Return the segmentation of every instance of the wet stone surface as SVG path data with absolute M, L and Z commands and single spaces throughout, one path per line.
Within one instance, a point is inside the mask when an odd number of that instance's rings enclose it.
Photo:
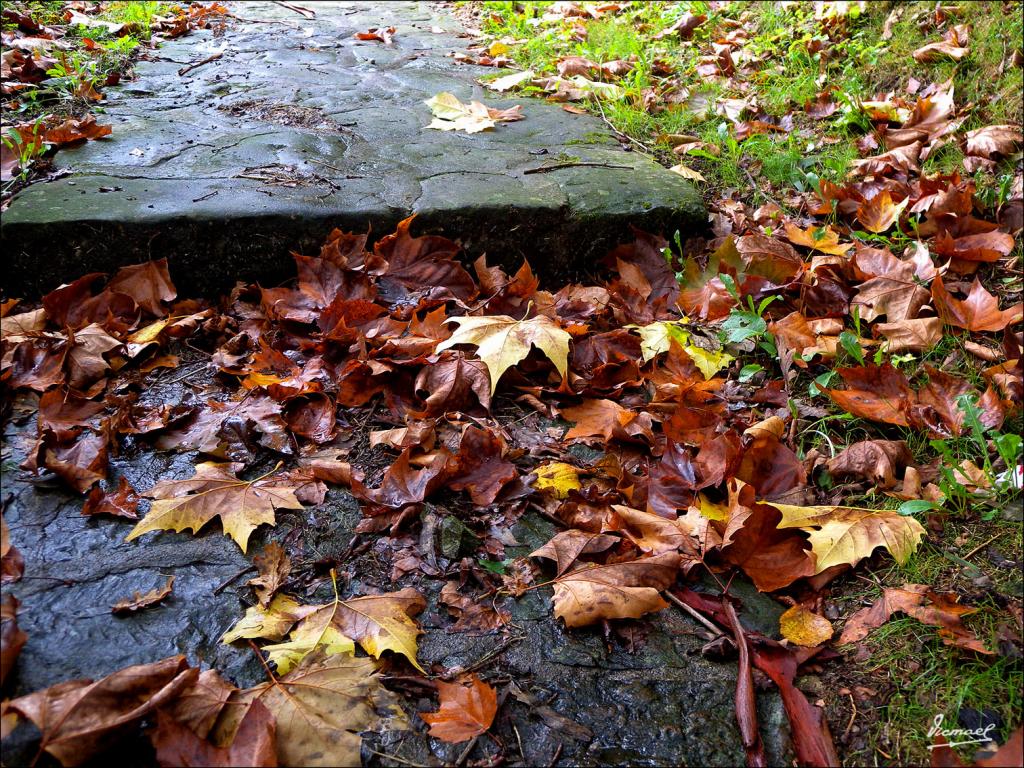
M 560 280 L 588 270 L 635 225 L 653 231 L 699 231 L 707 222 L 702 202 L 691 185 L 644 156 L 623 150 L 599 118 L 567 113 L 558 105 L 524 97 L 511 99 L 487 90 L 476 81 L 501 70 L 459 64 L 445 54 L 467 48 L 459 23 L 424 3 L 317 3 L 313 20 L 266 1 L 234 7 L 238 17 L 220 37 L 203 30 L 166 43 L 136 66 L 137 79 L 108 89 L 101 122 L 113 124 L 113 136 L 59 152 L 55 163 L 73 170 L 70 176 L 28 187 L 3 215 L 7 291 L 32 296 L 88 271 L 105 271 L 149 257 L 169 257 L 173 280 L 188 292 L 229 289 L 238 279 L 274 284 L 290 275 L 289 249 L 315 249 L 332 227 L 383 234 L 412 212 L 419 216 L 417 229 L 460 238 L 471 259 L 486 251 L 491 262 L 515 269 L 525 257 L 539 274 Z M 502 108 L 522 103 L 525 119 L 477 135 L 424 129 L 432 118 L 423 101 L 442 91 Z M 354 33 L 376 26 L 395 26 L 394 44 L 355 40 Z M 179 77 L 177 69 L 216 53 L 223 57 Z M 524 172 L 554 163 L 568 166 L 541 173 Z M 39 253 L 48 255 L 41 270 Z
M 4 497 L 12 541 L 25 558 L 25 578 L 6 587 L 21 601 L 18 621 L 30 637 L 16 665 L 8 694 L 15 697 L 71 678 L 98 678 L 130 664 L 148 663 L 180 652 L 201 668 L 214 667 L 240 687 L 261 682 L 263 670 L 246 644 L 222 645 L 218 639 L 253 601 L 245 584 L 252 556 L 272 539 L 284 543 L 301 573 L 315 574 L 318 563 L 344 556 L 360 514 L 358 502 L 344 490 L 332 487 L 324 504 L 301 511 L 278 512 L 276 528 L 260 528 L 252 538 L 248 558 L 212 523 L 197 536 L 156 531 L 128 544 L 129 521 L 81 516 L 82 499 L 57 488 L 31 482 L 18 468 L 35 430 L 33 422 L 9 421 L 4 436 Z M 552 618 L 549 588 L 530 591 L 517 600 L 501 597 L 495 605 L 511 613 L 511 624 L 498 633 L 457 632 L 438 596 L 444 581 L 411 575 L 392 583 L 386 567 L 371 549 L 343 564 L 342 597 L 414 586 L 427 597 L 419 655 L 423 667 L 436 671 L 471 668 L 505 693 L 493 733 L 504 746 L 509 764 L 536 765 L 563 765 L 737 765 L 744 759 L 734 715 L 735 662 L 713 663 L 699 653 L 705 639 L 690 618 L 671 609 L 633 623 L 608 638 L 597 628 L 568 631 Z M 411 716 L 412 730 L 365 734 L 363 758 L 367 765 L 438 765 L 456 762 L 466 747 L 428 738 L 424 723 Z M 123 475 L 140 491 L 162 478 L 190 476 L 196 454 L 155 453 L 129 443 L 112 465 L 109 485 Z M 788 753 L 785 718 L 777 695 L 759 695 L 759 717 L 771 763 L 784 764 Z M 550 523 L 529 512 L 511 529 L 518 546 L 506 547 L 506 557 L 525 556 L 555 533 Z M 172 596 L 157 606 L 121 617 L 112 617 L 109 606 L 127 596 L 161 585 L 170 574 L 176 578 Z M 733 585 L 752 621 L 777 626 L 777 606 L 749 588 Z M 5 764 L 28 764 L 36 750 L 32 726 L 23 726 L 5 744 Z M 330 581 L 322 574 L 288 590 L 308 603 L 330 600 Z M 125 746 L 120 756 L 137 764 L 152 765 L 152 753 L 143 739 Z M 469 755 L 481 760 L 497 752 L 494 743 L 482 738 Z M 409 712 L 434 710 L 434 699 L 407 697 Z M 399 663 L 389 673 L 409 676 L 410 669 Z M 173 390 L 153 395 L 173 401 Z M 430 512 L 444 514 L 443 507 L 432 505 Z

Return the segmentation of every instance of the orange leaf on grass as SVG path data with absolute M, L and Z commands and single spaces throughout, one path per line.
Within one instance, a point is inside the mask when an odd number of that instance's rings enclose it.
M 972 331 L 1001 331 L 1008 325 L 1018 323 L 1024 318 L 1024 304 L 1020 303 L 1005 310 L 999 310 L 997 298 L 986 290 L 978 279 L 975 280 L 966 299 L 960 300 L 953 297 L 946 288 L 941 277 L 937 276 L 932 285 L 932 298 L 937 313 L 944 323 Z
M 455 683 L 436 682 L 441 706 L 437 712 L 421 714 L 421 718 L 430 726 L 430 735 L 434 737 L 450 743 L 457 743 L 469 740 L 486 732 L 492 724 L 497 711 L 497 695 L 495 689 L 472 674 L 461 678 Z

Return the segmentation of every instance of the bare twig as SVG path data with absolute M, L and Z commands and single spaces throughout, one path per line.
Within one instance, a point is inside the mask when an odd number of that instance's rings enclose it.
M 527 169 L 523 171 L 524 175 L 531 174 L 544 173 L 566 168 L 575 167 L 600 167 L 630 170 L 634 170 L 634 166 L 621 165 L 597 162 L 567 162 Z
M 463 765 L 471 752 L 475 747 L 480 737 L 476 736 L 466 746 L 458 758 L 455 763 L 456 768 Z
M 649 146 L 629 135 L 624 133 L 616 128 L 608 119 L 605 114 L 600 98 L 594 98 L 601 114 L 601 118 L 616 135 L 624 137 L 626 140 L 642 149 L 646 154 L 653 155 L 654 151 Z
M 255 566 L 248 566 L 233 575 L 216 587 L 213 591 L 213 595 L 218 595 L 229 585 L 243 575 L 251 571 L 256 570 Z
M 669 601 L 695 619 L 716 636 L 724 635 L 724 632 L 718 627 L 697 611 L 670 592 L 666 591 L 663 594 Z
M 994 541 L 1003 534 L 996 534 L 996 535 L 987 540 L 970 551 L 970 552 L 963 556 L 964 560 L 968 559 L 979 551 L 986 546 Z
M 271 0 L 275 4 L 299 14 L 306 18 L 314 18 L 316 15 L 315 11 L 311 10 L 311 9 L 278 0 Z
M 223 55 L 223 52 L 218 52 L 196 62 L 186 65 L 178 70 L 178 75 L 182 76 L 191 71 L 214 61 L 221 59 Z

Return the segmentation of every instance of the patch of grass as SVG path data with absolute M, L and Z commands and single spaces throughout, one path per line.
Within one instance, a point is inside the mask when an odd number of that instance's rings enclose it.
M 654 155 L 667 166 L 681 161 L 704 173 L 711 192 L 733 189 L 753 203 L 763 203 L 767 197 L 760 181 L 771 187 L 806 189 L 820 178 L 841 182 L 858 153 L 853 140 L 872 127 L 856 106 L 858 100 L 885 98 L 889 93 L 913 102 L 908 86 L 914 78 L 920 87 L 953 80 L 958 105 L 966 106 L 964 129 L 995 123 L 1020 123 L 1024 112 L 1020 69 L 1004 63 L 1024 31 L 1020 1 L 997 3 L 968 2 L 943 11 L 952 15 L 941 29 L 934 24 L 935 5 L 928 2 L 899 3 L 900 16 L 888 40 L 882 40 L 882 29 L 896 4 L 875 2 L 841 20 L 823 23 L 810 2 L 787 5 L 768 3 L 712 7 L 702 2 L 649 2 L 631 5 L 618 15 L 576 22 L 587 31 L 584 40 L 572 34 L 569 26 L 539 22 L 550 3 L 482 2 L 482 27 L 488 34 L 518 41 L 511 53 L 520 65 L 553 75 L 558 58 L 576 54 L 600 63 L 618 59 L 633 60 L 635 69 L 618 83 L 626 89 L 623 100 L 603 103 L 604 117 L 620 132 L 655 150 Z M 719 99 L 752 97 L 767 116 L 792 118 L 795 128 L 790 136 L 753 136 L 740 147 L 727 146 L 718 126 L 734 127 L 712 109 Z M 735 28 L 722 22 L 738 18 L 748 37 L 742 51 L 762 63 L 737 80 L 699 76 L 696 71 L 699 57 L 709 52 L 712 41 Z M 652 72 L 655 60 L 669 64 L 679 85 L 688 91 L 709 91 L 711 110 L 690 111 L 684 103 L 668 103 L 663 110 L 649 112 L 643 95 L 667 82 Z M 965 23 L 971 27 L 970 55 L 960 62 L 917 63 L 911 55 L 918 47 L 941 39 L 942 31 L 951 23 Z M 720 155 L 677 157 L 656 142 L 665 133 L 691 133 L 719 146 Z M 686 43 L 672 37 L 656 40 L 655 35 L 686 12 L 709 16 Z M 952 142 L 924 161 L 925 173 L 962 172 L 962 153 Z M 844 107 L 824 120 L 811 120 L 803 106 L 829 87 Z M 976 175 L 980 200 L 998 200 L 999 174 Z M 760 180 L 753 190 L 740 165 Z
M 999 657 L 992 660 L 970 657 L 952 650 L 941 642 L 936 630 L 908 617 L 891 621 L 874 631 L 867 642 L 872 651 L 871 659 L 864 664 L 864 671 L 892 684 L 895 690 L 879 712 L 877 750 L 903 764 L 927 764 L 930 758 L 928 730 L 936 715 L 942 714 L 953 728 L 962 709 L 991 710 L 999 713 L 1007 727 L 1003 736 L 1008 735 L 1010 725 L 1016 723 L 1023 702 L 1021 692 L 1024 688 L 1024 671 L 1015 660 Z M 982 611 L 979 615 L 966 619 L 973 629 L 986 629 L 986 622 L 991 625 L 991 612 Z M 961 755 L 969 760 L 973 750 L 965 749 Z

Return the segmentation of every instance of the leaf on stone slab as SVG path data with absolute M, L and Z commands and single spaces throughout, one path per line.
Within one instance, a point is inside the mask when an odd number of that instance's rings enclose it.
M 459 451 L 448 466 L 451 478 L 448 482 L 448 487 L 454 490 L 466 490 L 474 504 L 478 506 L 486 506 L 493 504 L 504 486 L 518 477 L 518 471 L 515 465 L 504 457 L 505 445 L 493 431 L 470 426 L 463 433 L 460 443 Z
M 382 688 L 373 659 L 342 655 L 324 657 L 312 654 L 287 675 L 234 694 L 212 731 L 212 742 L 221 747 L 233 744 L 247 714 L 254 702 L 259 701 L 270 711 L 276 721 L 277 757 L 279 765 L 322 767 L 360 765 L 361 732 L 373 728 L 380 719 L 378 712 L 386 707 L 397 710 L 397 702 L 391 693 Z
M 262 638 L 281 641 L 295 623 L 318 609 L 316 605 L 303 605 L 287 595 L 280 594 L 273 598 L 269 606 L 265 608 L 259 605 L 249 607 L 241 619 L 227 632 L 221 638 L 221 642 L 227 644 L 243 638 Z
M 702 542 L 707 541 L 707 520 L 698 513 L 670 518 L 620 505 L 613 505 L 611 514 L 605 525 L 607 531 L 622 532 L 639 550 L 652 555 L 657 555 L 667 552 L 680 552 L 684 558 L 696 562 L 700 557 Z M 690 563 L 683 563 L 684 570 Z
M 436 118 L 426 128 L 445 131 L 456 131 L 461 130 L 471 134 L 490 129 L 500 122 L 511 122 L 523 119 L 521 112 L 522 107 L 518 105 L 504 110 L 490 108 L 478 101 L 473 101 L 466 105 L 451 93 L 441 92 L 425 102 Z
M 111 607 L 111 612 L 116 615 L 132 613 L 161 602 L 172 593 L 175 577 L 171 574 L 163 586 L 155 588 L 144 595 L 136 591 L 131 598 L 127 598 L 116 603 Z
M 18 627 L 17 620 L 18 600 L 9 592 L 4 595 L 0 604 L 0 688 L 2 688 L 18 657 L 22 648 L 28 640 L 28 635 Z
M 191 530 L 196 533 L 215 517 L 220 517 L 226 535 L 230 536 L 245 553 L 250 534 L 261 524 L 275 525 L 275 510 L 280 509 L 303 509 L 302 503 L 294 495 L 299 485 L 281 476 L 272 475 L 252 481 L 241 480 L 235 474 L 244 466 L 239 463 L 204 462 L 196 466 L 194 477 L 182 480 L 163 480 L 143 494 L 153 500 L 149 513 L 136 526 L 126 539 L 130 541 L 151 530 Z
M 794 605 L 783 613 L 779 619 L 781 633 L 784 638 L 794 644 L 808 647 L 815 647 L 829 640 L 833 634 L 833 629 L 831 624 L 826 618 L 814 613 L 802 605 Z
M 290 559 L 284 549 L 277 542 L 270 542 L 259 555 L 254 556 L 254 562 L 260 574 L 256 577 L 246 582 L 254 587 L 259 604 L 265 608 L 269 606 L 271 601 L 286 579 L 291 569 Z
M 125 476 L 120 477 L 117 491 L 104 492 L 98 485 L 91 490 L 83 506 L 81 514 L 87 516 L 106 514 L 127 519 L 137 520 L 140 498 Z
M 511 621 L 511 614 L 506 610 L 492 607 L 490 599 L 468 595 L 459 591 L 458 580 L 446 581 L 439 597 L 439 603 L 444 605 L 451 616 L 458 619 L 451 629 L 456 632 L 489 632 L 508 626 Z
M 173 702 L 161 708 L 172 716 L 179 723 L 186 726 L 199 737 L 206 738 L 226 703 L 237 688 L 224 680 L 216 670 L 210 669 L 201 672 L 193 684 L 185 688 Z
M 177 768 L 181 766 L 207 766 L 211 768 L 229 768 L 233 766 L 246 766 L 252 768 L 274 768 L 278 767 L 276 740 L 276 724 L 274 716 L 258 699 L 249 706 L 229 747 L 218 747 L 197 734 L 190 728 L 177 722 L 172 716 L 162 709 L 158 711 L 156 728 L 149 734 L 156 753 L 156 762 L 162 768 Z
M 9 709 L 31 720 L 41 732 L 40 749 L 47 752 L 66 766 L 79 765 L 108 749 L 128 734 L 141 719 L 152 714 L 156 709 L 171 702 L 198 678 L 198 670 L 189 668 L 184 656 L 175 656 L 151 664 L 131 666 L 120 670 L 96 682 L 89 680 L 66 681 L 9 702 Z
M 855 565 L 862 559 L 868 557 L 878 547 L 886 548 L 898 563 L 903 564 L 917 548 L 925 531 L 919 522 L 912 517 L 901 515 L 893 510 L 880 510 L 835 506 L 799 506 L 771 503 L 782 515 L 782 520 L 778 525 L 779 529 L 799 528 L 809 533 L 811 547 L 816 559 L 815 575 L 833 566 L 842 564 Z
M 360 480 L 353 478 L 351 485 L 353 495 L 384 508 L 397 510 L 423 501 L 428 495 L 441 486 L 445 479 L 448 459 L 450 454 L 445 450 L 438 451 L 425 466 L 418 470 L 414 470 L 410 462 L 410 449 L 405 449 L 385 472 L 380 488 L 374 489 L 367 488 Z
M 24 568 L 24 560 L 17 548 L 11 542 L 9 528 L 4 517 L 0 513 L 0 582 L 4 583 L 15 582 L 19 580 L 23 574 Z
M 480 81 L 486 88 L 499 92 L 503 92 L 521 85 L 529 81 L 534 78 L 535 74 L 533 70 L 529 69 L 521 72 L 517 72 L 500 77 L 492 80 Z
M 668 552 L 653 557 L 601 566 L 582 567 L 559 576 L 553 584 L 554 594 L 554 616 L 564 619 L 567 627 L 577 627 L 595 623 L 603 619 L 622 618 L 637 618 L 647 613 L 664 609 L 668 606 L 659 592 L 673 583 L 679 570 L 680 556 L 676 553 Z
M 474 674 L 461 677 L 456 683 L 436 682 L 441 707 L 437 712 L 421 714 L 421 718 L 430 726 L 430 736 L 451 743 L 460 743 L 485 733 L 491 726 L 497 711 L 497 694 L 494 688 L 481 680 Z
M 448 322 L 454 322 L 459 326 L 450 338 L 440 343 L 436 349 L 438 353 L 459 344 L 469 344 L 477 347 L 477 355 L 486 365 L 490 375 L 492 396 L 503 373 L 526 358 L 532 347 L 538 348 L 554 365 L 557 371 L 564 377 L 567 371 L 567 361 L 571 336 L 546 316 L 540 315 L 528 320 L 517 320 L 509 316 L 497 315 L 493 316 L 451 318 Z
M 325 605 L 303 605 L 285 595 L 278 595 L 265 610 L 258 605 L 250 607 L 240 621 L 220 639 L 227 644 L 242 638 L 265 638 L 280 641 L 293 626 L 288 643 L 268 647 L 275 662 L 283 659 L 289 668 L 314 651 L 328 645 L 334 654 L 350 651 L 352 641 L 358 642 L 366 652 L 378 658 L 387 650 L 403 655 L 418 669 L 416 637 L 422 632 L 413 619 L 425 606 L 424 598 L 414 589 L 406 588 L 395 592 L 340 600 L 337 596 L 333 602 Z
M 388 45 L 393 44 L 393 36 L 396 31 L 395 26 L 389 27 L 373 27 L 364 32 L 358 32 L 354 35 L 358 40 L 365 41 L 378 41 Z
M 558 533 L 543 546 L 532 552 L 529 556 L 549 559 L 556 562 L 556 575 L 560 576 L 572 566 L 581 555 L 601 553 L 605 551 L 619 543 L 620 539 L 616 536 L 574 529 L 570 529 Z

